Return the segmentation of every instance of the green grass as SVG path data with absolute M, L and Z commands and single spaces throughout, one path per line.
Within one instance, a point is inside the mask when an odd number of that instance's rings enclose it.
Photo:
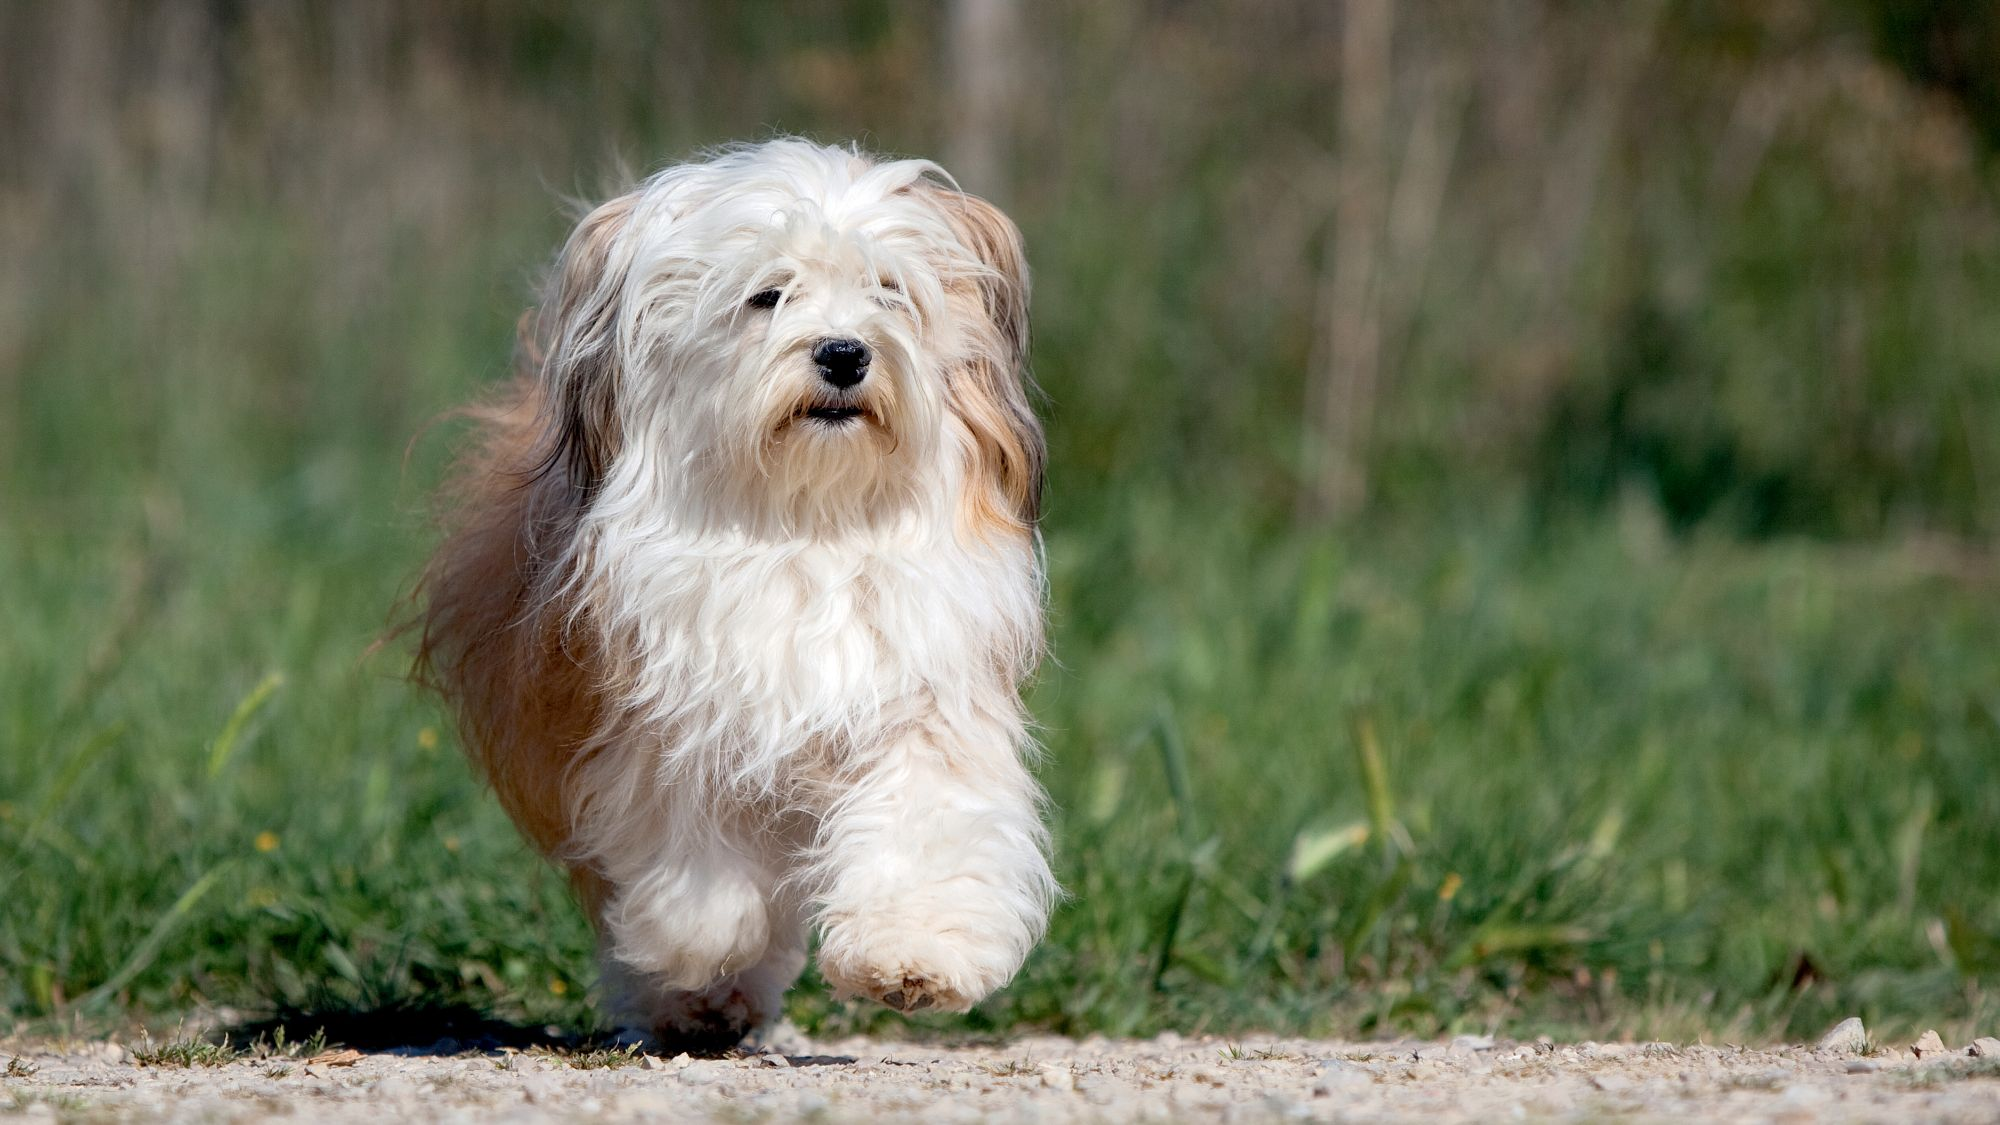
M 623 1046 L 586 1045 L 570 1048 L 542 1048 L 530 1053 L 556 1060 L 567 1068 L 580 1070 L 613 1069 L 643 1064 L 646 1056 L 638 1044 Z
M 135 1065 L 160 1068 L 216 1067 L 247 1059 L 309 1059 L 325 1050 L 329 1042 L 323 1032 L 316 1032 L 303 1039 L 289 1039 L 284 1026 L 275 1027 L 267 1034 L 261 1031 L 249 1039 L 247 1046 L 237 1046 L 233 1035 L 226 1033 L 205 1035 L 190 1033 L 184 1024 L 176 1027 L 164 1042 L 155 1043 L 149 1029 L 142 1029 L 140 1045 L 132 1052 Z
M 1031 693 L 1048 747 L 1061 876 L 1072 895 L 1018 983 L 964 1021 L 927 1016 L 918 1028 L 1126 1033 L 1290 1029 L 1365 1035 L 1470 1029 L 1608 1036 L 1804 1037 L 1851 1011 L 1877 1029 L 1990 1027 L 2000 925 L 1991 896 L 2000 793 L 1989 781 L 2000 742 L 2000 613 L 1989 570 L 1970 576 L 1918 548 L 1669 538 L 1638 500 L 1612 519 L 1546 527 L 1506 514 L 1358 526 L 1336 535 L 1300 536 L 1226 505 L 1153 486 L 1110 492 L 1058 476 L 1049 539 L 1057 655 Z M 304 536 L 285 517 L 303 498 L 255 478 L 196 500 L 172 524 L 29 508 L 34 533 L 0 541 L 0 587 L 18 611 L 0 666 L 11 753 L 1 760 L 0 1008 L 18 1019 L 119 1021 L 218 1005 L 311 1014 L 451 1002 L 527 1023 L 591 1029 L 589 938 L 558 877 L 529 854 L 459 760 L 435 703 L 403 682 L 401 649 L 371 649 L 424 541 L 416 522 L 395 515 L 393 473 L 357 472 L 321 502 L 343 526 Z M 893 1028 L 899 1020 L 804 988 L 793 1010 L 812 1029 Z
M 218 1042 L 197 1038 L 177 1037 L 168 1043 L 155 1045 L 149 1041 L 133 1053 L 133 1060 L 138 1066 L 162 1068 L 218 1067 L 226 1065 L 246 1056 L 247 1052 L 234 1047 L 225 1035 Z

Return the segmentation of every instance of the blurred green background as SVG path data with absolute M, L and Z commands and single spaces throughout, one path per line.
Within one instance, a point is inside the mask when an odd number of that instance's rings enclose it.
M 0 1028 L 106 1027 L 218 1010 L 318 1018 L 456 1004 L 502 1019 L 592 1029 L 590 940 L 564 889 L 472 782 L 437 705 L 405 682 L 405 646 L 377 647 L 431 540 L 424 499 L 461 431 L 433 420 L 502 375 L 535 278 L 583 200 L 707 143 L 793 132 L 939 158 L 1024 227 L 1036 273 L 1034 362 L 1050 417 L 1053 659 L 1034 687 L 1068 902 L 1020 980 L 969 1017 L 911 1020 L 922 1030 L 1448 1032 L 1726 1039 L 1809 1036 L 1848 1013 L 1878 1029 L 1991 1034 L 2000 1012 L 2000 564 L 2000 3 L 1762 0 L 721 4 L 11 0 L 0 23 Z M 829 999 L 809 980 L 792 1012 L 810 1030 L 899 1027 L 899 1018 Z

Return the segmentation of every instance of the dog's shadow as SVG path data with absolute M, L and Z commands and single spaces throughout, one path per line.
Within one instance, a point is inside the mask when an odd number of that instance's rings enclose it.
M 596 1058 L 586 1065 L 602 1066 L 607 1055 L 639 1052 L 606 1034 L 570 1032 L 554 1025 L 538 1025 L 499 1019 L 469 1005 L 400 1003 L 369 1008 L 342 1007 L 283 1009 L 268 1017 L 243 1021 L 217 1029 L 213 1036 L 229 1043 L 270 1045 L 322 1043 L 329 1049 L 338 1048 L 404 1057 L 448 1057 L 541 1051 L 562 1059 Z M 701 1058 L 735 1058 L 757 1053 L 740 1047 L 717 1048 L 711 1043 L 659 1043 L 648 1046 L 646 1054 L 671 1056 L 684 1052 Z M 793 1067 L 848 1065 L 857 1060 L 848 1055 L 785 1054 L 786 1061 Z

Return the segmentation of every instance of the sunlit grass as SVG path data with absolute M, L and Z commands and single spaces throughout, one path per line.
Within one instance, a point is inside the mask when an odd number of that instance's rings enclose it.
M 1983 1026 L 2000 930 L 1991 902 L 1990 828 L 2000 817 L 1990 772 L 2000 737 L 2000 611 L 1977 583 L 1943 574 L 1921 550 L 1663 538 L 1639 514 L 1527 536 L 1511 517 L 1372 526 L 1318 540 L 1269 532 L 1223 506 L 1168 505 L 1154 483 L 1098 495 L 1060 481 L 1049 537 L 1057 656 L 1031 694 L 1044 730 L 1066 902 L 1020 981 L 965 1021 L 925 1016 L 921 1029 L 1097 1031 L 1288 1029 L 1363 1035 L 1454 1031 L 1732 1038 L 1807 1035 L 1853 1011 L 1875 1028 Z M 190 509 L 181 528 L 142 539 L 123 526 L 65 527 L 0 548 L 0 583 L 25 610 L 0 661 L 7 725 L 30 751 L 2 758 L 0 1002 L 15 1018 L 115 1020 L 215 1006 L 310 1013 L 458 1002 L 520 1022 L 589 1031 L 590 941 L 560 879 L 530 854 L 460 762 L 435 704 L 402 681 L 398 650 L 370 651 L 423 539 L 410 523 L 371 513 L 336 546 L 235 520 L 272 498 Z M 811 1029 L 894 1028 L 900 1019 L 826 998 L 815 985 L 798 994 L 793 1013 Z M 347 500 L 363 513 L 394 486 L 383 473 L 359 478 Z M 176 560 L 164 585 L 129 577 L 163 554 Z

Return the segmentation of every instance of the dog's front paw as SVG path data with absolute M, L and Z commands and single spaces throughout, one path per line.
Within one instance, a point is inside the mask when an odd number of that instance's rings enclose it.
M 839 997 L 863 996 L 905 1013 L 931 1009 L 961 1013 L 1010 980 L 1025 954 L 1024 943 L 1001 940 L 966 930 L 929 927 L 904 919 L 854 917 L 828 924 L 818 955 L 820 973 Z

